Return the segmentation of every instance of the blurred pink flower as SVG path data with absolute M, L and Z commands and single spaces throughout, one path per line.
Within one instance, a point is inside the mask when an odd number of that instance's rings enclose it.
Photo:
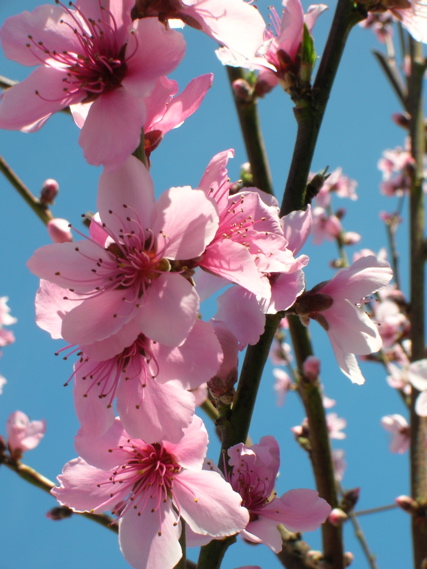
M 150 444 L 146 441 L 130 438 L 118 418 L 102 438 L 96 438 L 87 433 L 77 435 L 75 445 L 81 457 L 67 463 L 58 479 L 61 486 L 53 488 L 52 493 L 60 503 L 76 510 L 97 512 L 111 510 L 118 518 L 120 547 L 125 558 L 134 569 L 173 569 L 183 555 L 179 541 L 181 533 L 181 516 L 193 533 L 219 538 L 237 533 L 248 524 L 248 512 L 241 504 L 241 498 L 217 472 L 202 470 L 208 442 L 207 432 L 201 419 L 195 416 L 192 423 L 185 431 L 183 438 L 176 445 L 164 440 Z M 187 535 L 187 544 L 191 546 L 191 536 Z
M 7 442 L 12 456 L 13 456 L 19 459 L 23 452 L 34 449 L 38 445 L 46 430 L 46 421 L 44 420 L 30 421 L 27 415 L 20 411 L 14 411 L 9 417 L 7 421 Z
M 323 184 L 315 198 L 316 205 L 321 207 L 326 208 L 330 205 L 332 193 L 341 198 L 347 198 L 353 200 L 357 200 L 358 197 L 356 193 L 357 182 L 342 173 L 342 168 L 338 168 L 331 172 Z
M 271 436 L 266 436 L 261 439 L 259 444 L 255 444 L 250 447 L 240 443 L 228 449 L 229 465 L 234 467 L 229 478 L 233 489 L 239 492 L 243 499 L 243 504 L 250 512 L 250 521 L 241 534 L 244 539 L 256 543 L 263 543 L 269 547 L 276 553 L 280 552 L 282 548 L 282 540 L 276 526 L 281 523 L 288 529 L 295 532 L 304 531 L 311 531 L 318 528 L 325 520 L 331 509 L 325 500 L 319 497 L 317 491 L 306 489 L 297 489 L 288 491 L 279 498 L 274 491 L 278 471 L 280 463 L 279 446 L 275 438 Z
M 1 40 L 6 57 L 28 66 L 40 65 L 27 79 L 7 90 L 2 96 L 0 106 L 0 128 L 31 132 L 39 129 L 53 113 L 70 106 L 76 123 L 82 129 L 79 142 L 89 163 L 115 169 L 138 147 L 146 113 L 144 101 L 158 77 L 170 72 L 180 63 L 185 51 L 185 41 L 179 32 L 169 30 L 155 18 L 132 21 L 130 12 L 135 0 L 80 0 L 77 4 L 42 5 L 33 10 L 7 19 L 1 30 Z
M 393 453 L 404 453 L 408 450 L 410 441 L 410 428 L 405 418 L 399 414 L 395 414 L 382 417 L 381 422 L 382 427 L 392 434 L 392 436 L 390 443 L 390 451 Z
M 342 430 L 347 426 L 347 422 L 345 419 L 338 417 L 337 413 L 328 413 L 326 416 L 326 420 L 330 438 L 340 440 L 346 438 L 346 434 Z
M 347 465 L 345 459 L 344 461 L 345 451 L 342 449 L 332 449 L 332 458 L 334 471 L 336 480 L 340 482 L 342 481 Z
M 273 375 L 275 378 L 274 390 L 275 390 L 277 397 L 277 404 L 279 407 L 284 404 L 287 393 L 293 384 L 292 380 L 287 373 L 283 370 L 279 368 L 273 368 Z
M 312 225 L 313 245 L 320 245 L 324 240 L 335 241 L 342 231 L 342 226 L 340 221 L 337 216 L 328 214 L 326 210 L 322 207 L 315 207 L 313 210 L 313 221 Z

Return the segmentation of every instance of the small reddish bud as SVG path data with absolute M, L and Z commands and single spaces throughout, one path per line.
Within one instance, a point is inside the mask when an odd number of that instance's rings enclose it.
M 45 205 L 49 205 L 53 204 L 56 197 L 59 191 L 59 185 L 57 181 L 53 179 L 46 179 L 42 186 L 39 200 L 41 204 Z

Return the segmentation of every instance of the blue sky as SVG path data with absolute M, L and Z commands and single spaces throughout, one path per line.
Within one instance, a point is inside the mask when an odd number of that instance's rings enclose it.
M 26 462 L 53 480 L 67 461 L 74 457 L 73 439 L 78 427 L 73 409 L 71 387 L 62 387 L 71 372 L 71 364 L 53 356 L 59 345 L 34 324 L 34 296 L 39 282 L 24 265 L 36 248 L 49 242 L 47 231 L 6 180 L 0 177 L 1 206 L 0 223 L 2 251 L 0 296 L 8 296 L 12 313 L 19 321 L 13 328 L 17 342 L 4 349 L 0 364 L 0 372 L 9 380 L 0 399 L 0 432 L 5 432 L 5 422 L 10 413 L 18 408 L 34 419 L 46 418 L 48 427 L 46 436 L 39 447 L 25 456 Z M 381 48 L 371 32 L 357 28 L 351 35 L 325 116 L 312 170 L 342 166 L 345 174 L 359 181 L 357 202 L 334 202 L 346 208 L 345 228 L 363 234 L 363 241 L 349 252 L 365 247 L 377 251 L 386 244 L 385 230 L 378 216 L 379 209 L 393 211 L 397 204 L 379 194 L 380 174 L 376 166 L 383 150 L 403 144 L 404 132 L 391 122 L 391 113 L 401 110 L 370 51 Z M 392 503 L 396 495 L 408 493 L 408 456 L 392 455 L 388 450 L 388 439 L 379 422 L 383 414 L 405 413 L 400 397 L 387 386 L 383 370 L 372 364 L 361 364 L 367 381 L 363 387 L 353 385 L 338 369 L 326 335 L 314 322 L 310 326 L 317 355 L 322 358 L 322 375 L 327 395 L 338 401 L 334 411 L 348 420 L 347 438 L 334 447 L 345 449 L 348 466 L 343 485 L 347 488 L 361 486 L 360 510 Z M 0 471 L 2 489 L 2 550 L 0 568 L 29 567 L 49 569 L 126 568 L 114 535 L 79 516 L 55 524 L 44 516 L 56 501 L 33 488 L 3 467 Z M 170 132 L 152 156 L 152 174 L 158 194 L 169 187 L 187 184 L 196 186 L 211 156 L 224 149 L 234 148 L 237 156 L 230 164 L 230 178 L 238 179 L 240 166 L 246 159 L 225 71 L 214 55 L 215 43 L 198 32 L 185 29 L 188 44 L 186 58 L 172 76 L 182 88 L 195 76 L 213 71 L 215 82 L 198 112 L 179 129 Z M 0 131 L 0 153 L 36 195 L 46 177 L 58 179 L 61 190 L 52 212 L 78 225 L 81 213 L 95 208 L 97 182 L 101 170 L 86 164 L 77 142 L 79 131 L 68 116 L 56 115 L 40 131 L 34 134 Z M 294 441 L 289 428 L 301 422 L 305 413 L 295 394 L 290 393 L 283 408 L 276 407 L 271 364 L 267 365 L 250 433 L 256 443 L 262 435 L 273 434 L 281 444 L 282 462 L 278 484 L 279 493 L 295 487 L 315 487 L 307 457 Z M 260 114 L 277 197 L 281 199 L 294 144 L 295 130 L 292 106 L 286 94 L 277 89 L 260 102 Z M 409 516 L 398 510 L 359 519 L 380 567 L 410 566 Z M 240 540 L 227 554 L 222 567 L 229 569 L 255 563 L 263 568 L 281 566 L 265 546 L 246 546 Z M 314 248 L 309 241 L 304 251 L 311 259 L 306 272 L 308 289 L 333 275 L 327 263 L 337 255 L 334 243 Z M 0 21 L 24 9 L 32 10 L 39 3 L 35 0 L 1 0 Z M 334 2 L 316 24 L 314 36 L 320 56 L 333 15 Z M 354 552 L 356 569 L 369 567 L 349 525 L 345 527 L 346 551 Z M 28 76 L 29 70 L 0 56 L 0 74 L 19 81 Z M 407 292 L 407 238 L 407 223 L 401 228 L 401 263 L 404 288 Z M 304 536 L 314 549 L 319 549 L 319 536 L 315 533 Z M 219 450 L 213 433 L 209 456 L 216 460 Z M 263 12 L 273 2 L 261 0 L 257 3 Z

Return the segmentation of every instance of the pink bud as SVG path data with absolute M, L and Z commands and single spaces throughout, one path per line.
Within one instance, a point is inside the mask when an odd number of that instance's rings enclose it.
M 20 411 L 16 411 L 11 414 L 7 422 L 7 429 L 8 445 L 12 455 L 16 458 L 20 458 L 22 452 L 33 449 L 38 445 L 46 430 L 46 424 L 45 420 L 34 421 L 30 421 L 26 414 Z
M 305 377 L 311 381 L 316 381 L 319 375 L 320 371 L 320 366 L 321 362 L 320 359 L 314 356 L 308 356 L 303 364 L 303 372 Z
M 412 498 L 410 496 L 404 495 L 399 495 L 395 500 L 396 503 L 400 508 L 408 513 L 412 514 L 416 514 L 419 510 L 419 506 L 417 502 Z
M 344 561 L 345 567 L 346 567 L 350 566 L 353 562 L 354 560 L 354 556 L 352 552 L 345 552 L 344 555 Z
M 347 514 L 341 509 L 339 508 L 333 508 L 328 517 L 328 521 L 335 527 L 340 527 L 348 518 Z
M 392 119 L 395 124 L 406 129 L 410 128 L 409 127 L 409 120 L 410 122 L 409 116 L 405 113 L 406 114 L 399 113 L 395 113 L 393 114 L 392 115 Z
M 60 218 L 54 218 L 48 222 L 47 227 L 49 235 L 54 243 L 62 243 L 69 242 L 73 241 L 73 237 L 70 229 L 70 225 L 68 221 L 64 219 Z
M 247 81 L 243 79 L 238 79 L 232 82 L 232 86 L 233 90 L 236 100 L 248 103 L 252 101 L 253 97 L 253 89 Z
M 40 198 L 40 203 L 46 205 L 53 204 L 56 197 L 59 191 L 59 185 L 57 181 L 53 179 L 47 179 L 43 184 L 41 189 Z
M 361 235 L 355 232 L 349 231 L 351 232 L 346 232 L 343 237 L 343 241 L 345 245 L 353 245 L 357 243 L 361 240 Z

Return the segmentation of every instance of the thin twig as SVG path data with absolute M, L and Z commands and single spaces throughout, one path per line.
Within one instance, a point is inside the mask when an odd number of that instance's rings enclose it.
M 37 199 L 20 179 L 7 163 L 1 155 L 0 157 L 0 170 L 7 179 L 17 191 L 24 200 L 31 208 L 45 225 L 54 218 L 50 210 Z

